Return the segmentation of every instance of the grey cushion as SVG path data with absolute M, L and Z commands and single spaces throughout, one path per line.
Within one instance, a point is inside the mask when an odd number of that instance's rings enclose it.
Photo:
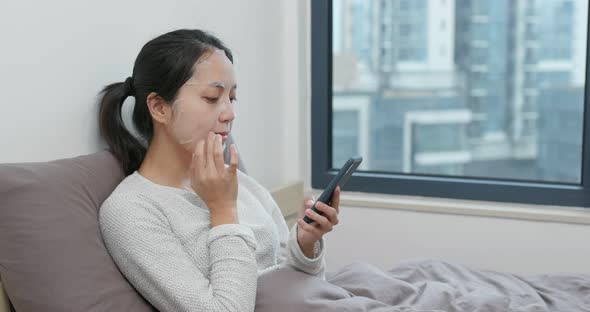
M 126 280 L 118 270 L 104 246 L 99 230 L 97 214 L 99 207 L 123 178 L 123 173 L 112 155 L 107 150 L 94 154 L 42 163 L 10 164 L 0 164 L 0 274 L 10 300 L 17 312 L 30 311 L 152 311 L 153 309 Z

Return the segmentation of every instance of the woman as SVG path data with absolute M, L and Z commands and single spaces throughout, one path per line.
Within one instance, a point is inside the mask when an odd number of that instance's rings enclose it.
M 178 30 L 160 36 L 148 42 L 141 50 L 135 62 L 132 75 L 123 82 L 104 87 L 100 104 L 99 122 L 102 135 L 119 161 L 127 176 L 103 204 L 100 210 L 100 227 L 106 246 L 120 270 L 142 295 L 160 311 L 254 311 L 258 275 L 281 266 L 287 266 L 322 278 L 325 266 L 323 236 L 338 223 L 339 190 L 334 191 L 333 206 L 318 205 L 324 216 L 309 210 L 310 203 L 306 202 L 305 214 L 316 222 L 307 225 L 300 217 L 290 233 L 279 209 L 266 189 L 237 169 L 238 155 L 234 144 L 230 146 L 230 165 L 223 163 L 223 145 L 232 127 L 237 90 L 231 51 L 213 36 L 200 30 Z M 132 120 L 143 144 L 124 127 L 121 117 L 121 105 L 128 96 L 136 97 Z

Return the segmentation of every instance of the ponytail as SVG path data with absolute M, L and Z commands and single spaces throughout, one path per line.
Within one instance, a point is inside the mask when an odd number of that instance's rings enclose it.
M 146 153 L 146 147 L 135 137 L 131 134 L 125 126 L 122 119 L 121 111 L 124 100 L 129 96 L 134 96 L 135 92 L 133 86 L 133 81 L 130 76 L 125 82 L 111 84 L 107 86 L 102 90 L 99 111 L 99 125 L 102 138 L 106 141 L 110 148 L 111 152 L 119 162 L 125 174 L 129 175 L 138 169 Z

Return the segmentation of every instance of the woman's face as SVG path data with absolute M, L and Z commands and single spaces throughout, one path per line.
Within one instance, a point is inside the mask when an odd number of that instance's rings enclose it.
M 168 129 L 174 139 L 188 151 L 193 152 L 196 145 L 199 141 L 206 138 L 210 131 L 222 135 L 224 144 L 232 127 L 232 123 L 235 117 L 233 105 L 236 99 L 236 80 L 233 65 L 222 50 L 216 50 L 205 55 L 195 64 L 193 76 L 179 89 L 176 99 L 172 104 L 172 120 Z

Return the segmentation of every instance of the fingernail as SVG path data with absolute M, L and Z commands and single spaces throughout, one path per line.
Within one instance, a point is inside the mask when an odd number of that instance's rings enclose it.
M 308 206 L 309 204 L 310 206 L 314 204 L 314 201 L 312 200 L 308 200 L 307 202 Z

